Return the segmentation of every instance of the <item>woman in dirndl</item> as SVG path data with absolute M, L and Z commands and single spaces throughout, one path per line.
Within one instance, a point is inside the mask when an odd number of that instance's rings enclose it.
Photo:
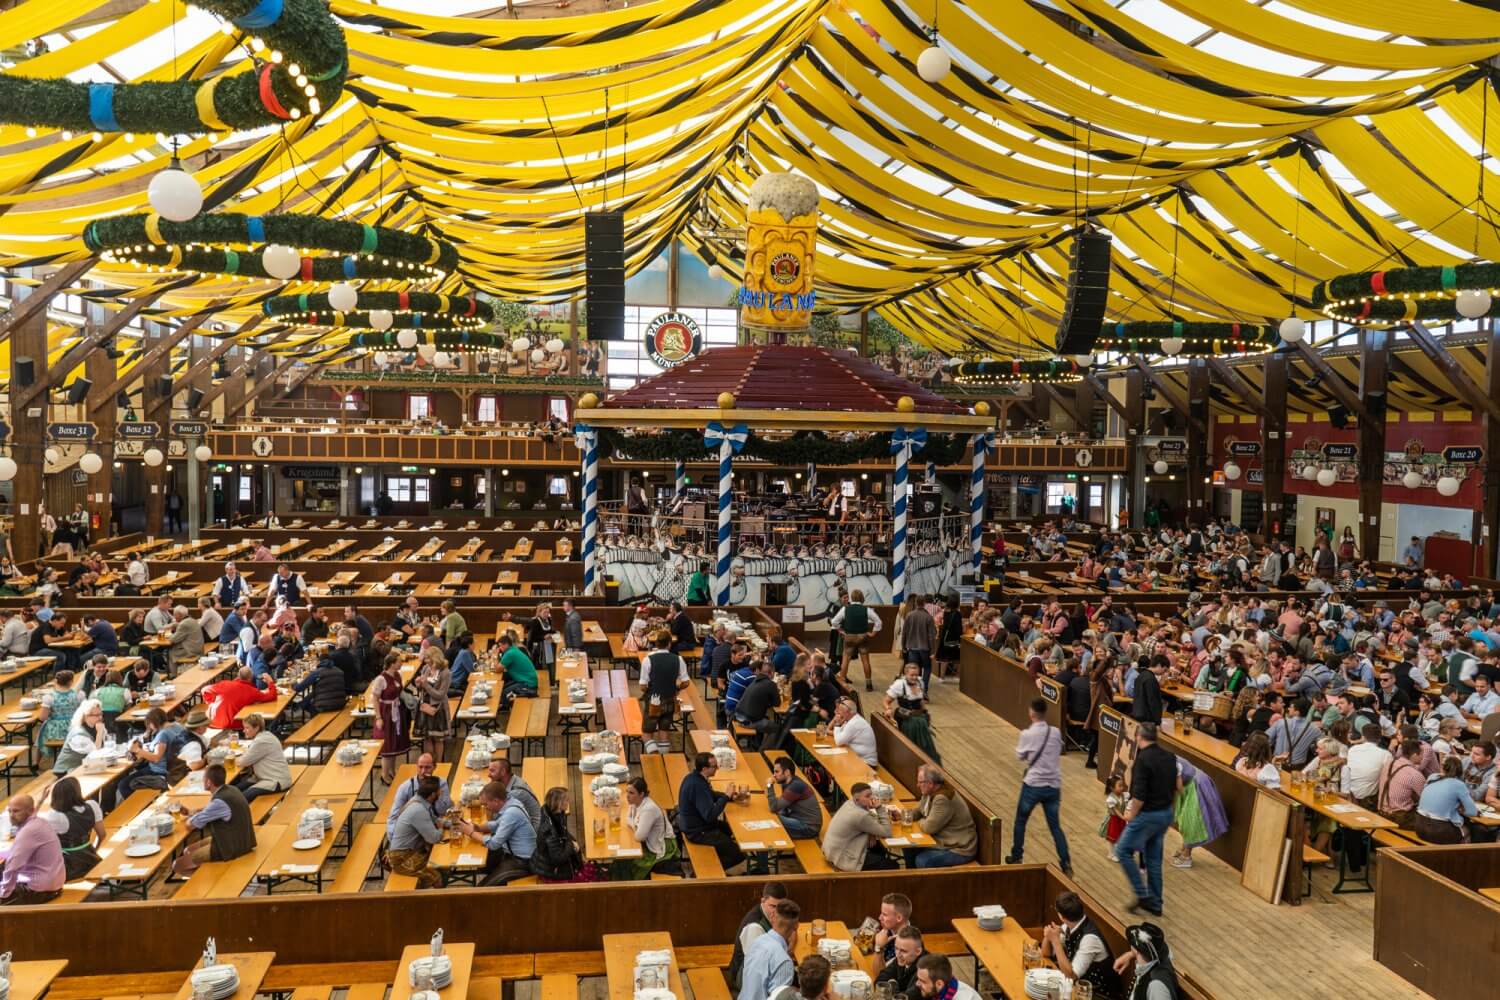
M 380 756 L 383 776 L 388 784 L 394 779 L 398 762 L 406 759 L 410 746 L 410 712 L 402 701 L 403 684 L 400 674 L 401 655 L 393 652 L 386 655 L 382 671 L 371 685 L 371 698 L 374 710 L 374 735 L 381 740 Z
M 1170 860 L 1174 867 L 1184 869 L 1192 868 L 1192 853 L 1195 848 L 1204 846 L 1226 833 L 1230 827 L 1221 796 L 1209 776 L 1179 756 L 1177 762 L 1181 790 L 1177 794 L 1174 804 L 1174 823 L 1182 838 L 1183 846 Z

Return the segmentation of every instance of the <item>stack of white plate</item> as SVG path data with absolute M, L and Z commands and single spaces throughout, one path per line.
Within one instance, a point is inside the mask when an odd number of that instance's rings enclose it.
M 1026 995 L 1034 1000 L 1047 1000 L 1052 989 L 1063 990 L 1066 978 L 1059 970 L 1047 968 L 1035 968 L 1026 971 L 1024 981 Z
M 434 990 L 442 990 L 452 983 L 452 967 L 451 960 L 446 954 L 434 957 L 422 957 L 414 960 L 409 967 L 409 981 L 412 986 L 416 984 L 419 970 L 424 968 L 431 974 L 431 985 Z
M 194 970 L 190 976 L 195 996 L 203 989 L 210 1000 L 226 1000 L 237 992 L 240 983 L 237 969 L 234 965 L 222 964 Z
M 9 990 L 9 980 L 4 978 L 0 978 L 0 1000 L 8 1000 Z

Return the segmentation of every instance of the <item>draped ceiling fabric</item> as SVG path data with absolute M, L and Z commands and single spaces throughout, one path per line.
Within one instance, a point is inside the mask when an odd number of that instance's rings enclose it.
M 734 276 L 747 187 L 764 171 L 793 169 L 815 179 L 823 193 L 817 292 L 821 306 L 878 312 L 913 339 L 943 350 L 1030 357 L 1046 355 L 1066 297 L 1070 235 L 1085 217 L 1116 237 L 1109 318 L 1273 322 L 1306 308 L 1313 283 L 1344 271 L 1500 257 L 1500 235 L 1478 221 L 1479 144 L 1500 145 L 1500 100 L 1487 99 L 1480 65 L 1500 53 L 1500 13 L 1481 0 L 1388 4 L 1348 0 L 1052 0 L 1051 9 L 1023 0 L 654 0 L 600 13 L 525 19 L 439 16 L 420 0 L 331 0 L 348 34 L 352 69 L 344 98 L 319 118 L 259 132 L 185 139 L 181 152 L 204 185 L 210 209 L 311 212 L 438 235 L 460 246 L 462 266 L 434 290 L 473 287 L 500 297 L 560 301 L 583 290 L 583 213 L 607 207 L 626 211 L 628 271 L 641 269 L 676 236 Z M 0 268 L 55 264 L 87 256 L 78 234 L 90 218 L 144 209 L 146 184 L 171 153 L 158 137 L 63 135 L 0 125 Z M 167 35 L 181 0 L 117 0 L 101 22 L 97 0 L 26 0 L 0 13 L 0 46 L 12 74 L 112 80 L 110 60 L 134 51 L 138 79 L 208 78 L 248 66 L 242 40 L 211 30 L 186 31 L 174 56 Z M 172 289 L 148 315 L 177 318 L 224 298 L 223 330 L 234 330 L 269 295 L 309 288 L 211 277 Z M 110 309 L 157 287 L 163 276 L 99 263 L 88 276 Z M 933 23 L 955 62 L 944 81 L 926 84 L 913 69 Z M 347 332 L 307 329 L 274 349 L 323 360 L 347 342 Z M 22 50 L 28 39 L 45 38 L 51 50 L 28 60 Z M 78 335 L 64 326 L 54 331 L 54 356 Z

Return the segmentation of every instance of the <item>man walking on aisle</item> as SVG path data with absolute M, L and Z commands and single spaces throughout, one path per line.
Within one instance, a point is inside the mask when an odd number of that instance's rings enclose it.
M 1011 850 L 1005 861 L 1010 864 L 1020 864 L 1023 856 L 1026 827 L 1030 815 L 1037 805 L 1041 805 L 1055 844 L 1061 870 L 1071 878 L 1072 872 L 1068 842 L 1060 822 L 1061 773 L 1059 767 L 1064 738 L 1059 730 L 1045 721 L 1047 703 L 1039 698 L 1032 701 L 1029 707 L 1030 726 L 1020 734 L 1016 754 L 1026 765 L 1013 826 Z
M 1180 783 L 1176 757 L 1157 745 L 1157 726 L 1142 722 L 1137 729 L 1137 754 L 1132 770 L 1129 805 L 1125 816 L 1127 823 L 1115 847 L 1115 854 L 1135 894 L 1136 899 L 1126 907 L 1133 914 L 1144 910 L 1154 916 L 1162 915 L 1162 869 L 1164 837 L 1174 818 L 1173 804 Z M 1147 875 L 1143 880 L 1136 853 L 1142 854 Z

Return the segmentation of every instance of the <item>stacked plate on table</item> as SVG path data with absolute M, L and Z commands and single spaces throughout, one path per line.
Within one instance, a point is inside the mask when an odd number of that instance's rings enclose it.
M 0 978 L 0 1000 L 8 1000 L 9 990 L 9 980 L 4 978 Z
M 1066 987 L 1067 979 L 1059 970 L 1047 968 L 1035 968 L 1026 971 L 1024 981 L 1026 996 L 1035 1000 L 1048 1000 L 1054 989 L 1060 994 Z
M 190 976 L 194 996 L 206 994 L 209 1000 L 226 1000 L 237 992 L 240 984 L 237 967 L 227 964 L 222 964 L 194 970 Z
M 420 972 L 424 970 L 430 975 L 432 990 L 442 990 L 452 983 L 452 961 L 446 954 L 434 957 L 426 956 L 415 959 L 409 966 L 409 983 L 415 987 Z

